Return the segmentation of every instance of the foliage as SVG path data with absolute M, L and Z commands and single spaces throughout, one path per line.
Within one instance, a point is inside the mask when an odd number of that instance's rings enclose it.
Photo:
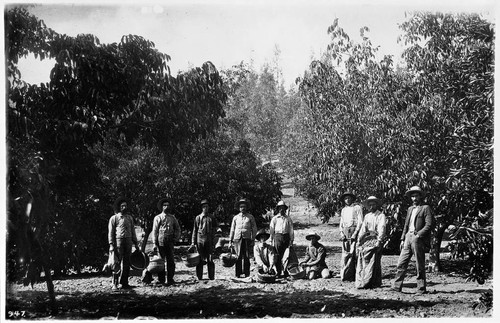
M 248 141 L 259 156 L 271 159 L 281 147 L 289 120 L 299 103 L 297 95 L 292 88 L 287 94 L 279 78 L 279 66 L 272 67 L 265 65 L 260 72 L 256 72 L 251 66 L 242 62 L 222 72 L 228 92 L 227 117 L 225 123 L 232 136 Z
M 94 234 L 105 237 L 106 223 L 111 211 L 109 206 L 115 195 L 102 181 L 101 172 L 91 148 L 101 142 L 111 132 L 126 139 L 130 144 L 137 140 L 149 147 L 155 146 L 168 153 L 177 153 L 186 143 L 211 134 L 218 125 L 218 119 L 224 116 L 223 105 L 226 99 L 218 72 L 210 62 L 174 77 L 170 75 L 167 63 L 169 56 L 158 51 L 151 42 L 139 36 L 125 35 L 119 43 L 103 44 L 93 35 L 80 35 L 72 37 L 55 32 L 20 6 L 5 10 L 7 59 L 7 75 L 9 83 L 7 114 L 8 122 L 8 194 L 13 199 L 30 195 L 36 199 L 37 211 L 31 217 L 29 230 L 35 232 L 49 254 L 56 269 L 63 271 L 68 267 L 95 266 L 105 254 L 105 240 L 97 240 Z M 17 67 L 18 60 L 30 53 L 42 59 L 50 58 L 56 60 L 48 83 L 28 84 L 23 81 Z M 18 211 L 12 214 L 13 225 L 23 221 Z
M 169 168 L 164 160 L 172 156 L 166 156 L 157 148 L 138 145 L 131 147 L 118 140 L 107 139 L 103 146 L 97 146 L 95 150 L 99 158 L 106 185 L 111 191 L 128 193 L 134 206 L 136 218 L 149 234 L 154 216 L 159 213 L 156 207 L 157 200 L 165 196 L 169 196 L 176 215 L 182 227 L 187 231 L 191 230 L 195 216 L 202 212 L 199 204 L 202 199 L 209 199 L 212 211 L 216 219 L 227 224 L 235 213 L 234 203 L 240 197 L 247 197 L 252 201 L 253 207 L 251 211 L 257 219 L 275 206 L 281 195 L 280 187 L 281 179 L 270 165 L 261 166 L 257 156 L 252 152 L 248 143 L 232 139 L 221 129 L 215 134 L 193 142 L 185 146 L 181 156 L 176 157 L 177 161 Z
M 365 34 L 369 29 L 365 27 L 360 30 L 361 42 L 356 44 L 335 22 L 327 31 L 333 37 L 322 60 L 314 60 L 303 78 L 299 79 L 299 91 L 305 103 L 294 122 L 299 125 L 291 132 L 282 159 L 287 159 L 287 167 L 304 196 L 311 199 L 319 211 L 318 215 L 326 221 L 341 207 L 340 194 L 350 189 L 362 197 L 375 195 L 385 200 L 385 212 L 401 222 L 409 201 L 403 197 L 406 189 L 413 185 L 419 185 L 428 193 L 426 201 L 435 210 L 437 222 L 432 241 L 431 261 L 439 270 L 439 249 L 444 231 L 451 223 L 460 223 L 465 219 L 476 220 L 480 211 L 484 212 L 492 207 L 493 79 L 493 26 L 476 15 L 463 15 L 416 13 L 400 26 L 404 32 L 403 38 L 408 46 L 403 56 L 406 62 L 406 66 L 393 68 L 391 56 L 375 61 L 375 49 Z M 487 275 L 489 270 L 479 269 L 477 277 Z

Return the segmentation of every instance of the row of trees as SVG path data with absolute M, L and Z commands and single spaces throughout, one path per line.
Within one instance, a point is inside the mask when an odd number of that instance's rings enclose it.
M 325 55 L 321 59 L 313 61 L 303 78 L 298 79 L 299 91 L 304 104 L 292 122 L 281 158 L 302 194 L 315 203 L 323 220 L 327 221 L 341 206 L 340 195 L 347 190 L 352 190 L 362 197 L 376 195 L 386 201 L 386 213 L 399 219 L 404 215 L 409 202 L 403 198 L 406 188 L 417 184 L 428 192 L 427 201 L 434 208 L 437 220 L 431 253 L 431 261 L 436 269 L 440 269 L 439 250 L 444 232 L 451 224 L 459 225 L 477 220 L 479 213 L 492 208 L 493 178 L 493 77 L 494 37 L 493 25 L 477 15 L 416 13 L 400 26 L 403 32 L 401 40 L 406 44 L 403 66 L 394 67 L 390 55 L 376 61 L 375 56 L 377 50 L 366 35 L 368 28 L 360 29 L 361 41 L 353 41 L 336 22 L 327 29 L 332 38 Z M 471 255 L 487 263 L 491 261 L 491 243 L 481 243 L 481 248 L 470 248 Z M 472 271 L 472 277 L 483 279 L 491 268 L 491 263 L 485 269 L 476 264 Z
M 257 216 L 272 208 L 281 195 L 279 176 L 270 166 L 262 167 L 260 160 L 244 138 L 233 138 L 230 134 L 236 130 L 230 118 L 224 118 L 231 107 L 228 103 L 229 84 L 210 62 L 173 76 L 168 67 L 169 56 L 158 51 L 152 42 L 135 35 L 124 36 L 118 43 L 102 44 L 94 35 L 80 35 L 73 37 L 57 33 L 22 7 L 16 6 L 5 10 L 5 34 L 7 53 L 7 96 L 8 209 L 9 279 L 16 279 L 28 268 L 27 282 L 33 283 L 41 267 L 45 269 L 50 292 L 50 269 L 58 273 L 87 268 L 100 268 L 107 252 L 106 232 L 108 219 L 112 214 L 112 201 L 119 196 L 128 196 L 135 206 L 134 214 L 148 233 L 154 215 L 158 213 L 155 202 L 168 194 L 173 200 L 181 224 L 186 228 L 191 228 L 193 217 L 200 212 L 199 200 L 209 198 L 220 222 L 227 221 L 234 213 L 234 203 L 240 195 L 250 198 L 255 206 L 253 212 Z M 26 84 L 17 68 L 19 60 L 28 55 L 55 61 L 48 83 Z

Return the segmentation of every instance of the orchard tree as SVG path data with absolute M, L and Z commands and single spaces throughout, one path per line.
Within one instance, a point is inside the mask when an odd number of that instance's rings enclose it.
M 113 198 L 110 192 L 104 193 L 99 170 L 90 149 L 104 138 L 110 130 L 123 135 L 130 143 L 140 137 L 149 145 L 156 145 L 165 150 L 177 151 L 185 142 L 207 135 L 217 127 L 219 118 L 224 116 L 223 104 L 226 98 L 218 72 L 210 62 L 176 77 L 171 76 L 166 62 L 171 58 L 155 49 L 153 43 L 139 36 L 125 35 L 119 43 L 103 44 L 93 35 L 80 35 L 73 37 L 55 32 L 23 8 L 11 7 L 5 11 L 5 27 L 8 96 L 6 101 L 8 124 L 7 136 L 9 161 L 8 170 L 9 220 L 9 241 L 19 247 L 24 261 L 28 263 L 29 280 L 33 283 L 38 265 L 44 268 L 52 300 L 51 307 L 55 311 L 53 288 L 50 279 L 50 256 L 54 262 L 56 256 L 46 253 L 63 252 L 61 245 L 68 244 L 67 251 L 78 250 L 104 256 L 105 243 L 89 250 L 84 248 L 89 235 L 85 232 L 103 233 L 110 209 L 105 207 Z M 37 85 L 24 83 L 17 67 L 18 61 L 30 53 L 41 59 L 55 59 L 49 82 Z M 83 227 L 89 231 L 74 230 L 73 224 L 87 222 Z M 28 244 L 20 242 L 25 236 L 31 237 Z M 69 254 L 60 258 L 73 259 Z M 23 202 L 19 207 L 14 204 Z
M 439 271 L 439 250 L 444 230 L 452 223 L 464 226 L 492 207 L 491 195 L 492 191 L 493 39 L 493 26 L 476 15 L 450 15 L 417 13 L 401 26 L 406 33 L 403 37 L 409 46 L 405 53 L 406 67 L 393 69 L 390 56 L 378 62 L 374 60 L 374 49 L 365 34 L 367 28 L 361 28 L 362 43 L 354 43 L 335 22 L 328 30 L 333 38 L 323 59 L 312 62 L 310 69 L 299 82 L 301 95 L 304 101 L 304 117 L 298 120 L 300 133 L 295 136 L 300 142 L 286 144 L 292 149 L 286 154 L 296 166 L 292 170 L 305 195 L 313 200 L 319 211 L 319 215 L 326 221 L 340 205 L 339 196 L 346 189 L 354 190 L 359 196 L 376 195 L 385 199 L 387 214 L 401 222 L 409 202 L 403 195 L 411 185 L 419 185 L 428 192 L 427 201 L 436 212 L 437 223 L 433 237 L 430 261 Z M 487 242 L 480 250 L 471 248 L 471 259 L 489 259 Z M 471 277 L 483 279 L 488 273 L 487 266 L 473 265 Z
M 451 224 L 460 224 L 477 220 L 480 212 L 484 213 L 492 207 L 493 179 L 493 90 L 494 26 L 476 14 L 443 14 L 417 13 L 400 26 L 404 32 L 402 39 L 410 46 L 403 55 L 411 74 L 415 75 L 414 88 L 418 95 L 420 106 L 431 111 L 432 120 L 427 120 L 418 125 L 418 130 L 426 139 L 421 149 L 423 157 L 420 165 L 438 163 L 434 168 L 446 170 L 437 178 L 423 176 L 433 184 L 431 188 L 438 217 L 430 260 L 439 271 L 439 249 L 444 231 Z M 471 273 L 471 278 L 484 280 L 491 268 L 483 269 L 474 263 Z M 472 256 L 481 253 L 488 259 L 486 243 L 478 248 L 471 245 L 470 252 Z M 445 156 L 438 148 L 447 147 Z M 436 128 L 441 130 L 436 135 Z

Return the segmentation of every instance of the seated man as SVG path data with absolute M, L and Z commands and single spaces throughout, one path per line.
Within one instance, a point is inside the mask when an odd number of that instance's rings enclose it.
M 307 247 L 306 254 L 306 258 L 299 265 L 305 267 L 306 273 L 309 280 L 314 279 L 320 276 L 325 279 L 330 277 L 330 272 L 327 266 L 325 261 L 326 255 L 326 248 L 321 244 L 317 241 L 321 238 L 317 233 L 312 232 L 306 235 L 306 239 L 310 241 L 310 245 Z
M 274 247 L 266 243 L 266 241 L 271 235 L 264 230 L 266 229 L 260 229 L 256 235 L 256 239 L 258 242 L 254 247 L 254 255 L 257 266 L 258 272 L 261 274 L 265 274 L 276 275 L 276 270 L 275 266 L 276 260 L 276 252 Z

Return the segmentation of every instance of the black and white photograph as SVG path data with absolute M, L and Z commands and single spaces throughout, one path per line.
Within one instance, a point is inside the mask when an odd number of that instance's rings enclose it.
M 274 0 L 18 1 L 4 1 L 4 106 L 2 134 L 3 173 L 2 234 L 0 320 L 263 320 L 400 319 L 423 320 L 461 319 L 493 322 L 499 318 L 493 275 L 498 276 L 498 253 L 494 256 L 494 200 L 494 113 L 496 23 L 499 5 L 493 0 L 463 1 Z

